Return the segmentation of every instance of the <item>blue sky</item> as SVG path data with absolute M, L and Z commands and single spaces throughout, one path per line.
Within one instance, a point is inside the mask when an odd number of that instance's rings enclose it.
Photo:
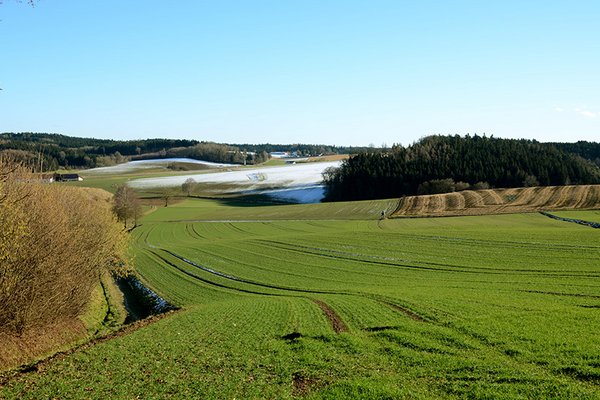
M 479 134 L 550 141 L 600 140 L 600 1 L 354 1 L 350 0 L 206 1 L 124 1 L 38 0 L 35 6 L 4 0 L 0 6 L 0 132 L 51 132 L 77 136 L 122 139 L 158 137 L 187 138 L 234 143 L 320 143 L 340 145 L 409 144 L 428 134 Z

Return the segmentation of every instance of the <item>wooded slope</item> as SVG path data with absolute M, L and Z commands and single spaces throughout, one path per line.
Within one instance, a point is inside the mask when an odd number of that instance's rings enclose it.
M 339 169 L 327 171 L 324 177 L 327 190 L 327 200 L 358 200 L 397 197 L 404 195 L 429 194 L 458 191 L 473 186 L 480 188 L 566 185 L 573 184 L 600 184 L 600 169 L 593 163 L 578 156 L 564 152 L 551 145 L 525 140 L 500 139 L 475 136 L 458 136 L 429 136 L 408 147 L 396 146 L 388 153 L 369 153 L 359 154 L 345 161 Z

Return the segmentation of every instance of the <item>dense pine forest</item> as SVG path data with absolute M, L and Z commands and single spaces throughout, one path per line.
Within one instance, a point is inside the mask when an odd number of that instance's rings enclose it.
M 398 197 L 404 195 L 442 193 L 472 188 L 538 186 L 600 183 L 600 168 L 590 161 L 572 153 L 568 153 L 552 145 L 528 140 L 514 140 L 475 136 L 429 136 L 408 147 L 395 146 L 388 153 L 361 153 L 345 161 L 340 168 L 328 170 L 324 175 L 327 192 L 326 199 L 330 201 L 339 200 L 353 200 Z
M 584 158 L 592 161 L 600 167 L 600 143 L 584 141 L 580 141 L 573 143 L 548 143 L 566 152 L 576 154 Z

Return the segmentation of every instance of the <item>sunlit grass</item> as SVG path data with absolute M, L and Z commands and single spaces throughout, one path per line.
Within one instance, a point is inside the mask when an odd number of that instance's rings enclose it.
M 23 376 L 2 389 L 0 395 L 9 398 L 72 397 L 123 398 L 298 398 L 598 398 L 600 394 L 600 320 L 596 317 L 600 304 L 600 244 L 597 230 L 532 214 L 466 217 L 378 220 L 380 211 L 397 203 L 389 201 L 283 206 L 262 206 L 206 199 L 190 199 L 172 206 L 155 208 L 132 233 L 135 262 L 142 279 L 183 310 L 155 324 L 52 363 L 44 373 Z M 346 332 L 336 333 L 332 320 L 315 301 L 325 304 L 348 327 Z

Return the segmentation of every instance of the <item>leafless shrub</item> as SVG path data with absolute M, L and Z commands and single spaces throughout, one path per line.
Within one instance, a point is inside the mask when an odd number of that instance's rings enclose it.
M 61 318 L 79 316 L 89 300 L 92 287 L 96 284 L 100 271 L 107 269 L 119 270 L 124 267 L 126 239 L 106 203 L 94 200 L 82 189 L 42 184 L 38 176 L 9 160 L 0 160 L 0 257 L 0 330 L 11 333 L 20 334 L 29 328 L 43 326 Z

